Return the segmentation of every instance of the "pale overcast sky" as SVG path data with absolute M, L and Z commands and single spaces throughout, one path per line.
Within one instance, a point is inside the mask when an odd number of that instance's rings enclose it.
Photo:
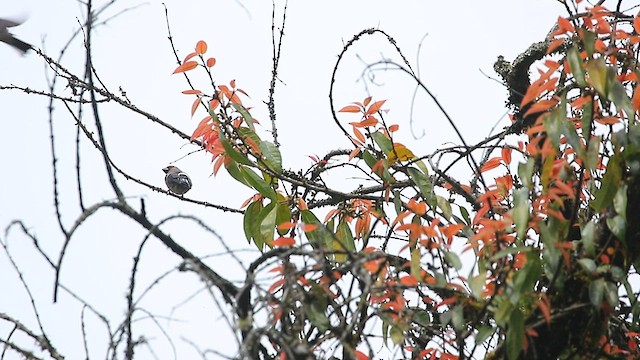
M 511 60 L 531 43 L 542 40 L 564 8 L 555 0 L 424 1 L 338 0 L 310 1 L 290 0 L 275 104 L 285 166 L 294 170 L 311 165 L 307 156 L 349 146 L 331 120 L 328 101 L 329 79 L 342 45 L 363 28 L 380 28 L 392 36 L 431 91 L 435 93 L 470 143 L 484 138 L 498 121 L 504 126 L 506 92 L 501 85 L 481 73 L 496 77 L 491 66 L 499 54 Z M 181 75 L 171 75 L 176 65 L 167 37 L 165 14 L 161 1 L 121 1 L 102 16 L 103 20 L 126 8 L 130 9 L 94 31 L 94 64 L 101 78 L 114 93 L 121 86 L 133 104 L 190 134 L 205 113 L 190 117 L 191 97 L 180 93 L 189 87 Z M 267 93 L 271 71 L 271 0 L 166 0 L 174 42 L 182 57 L 191 51 L 199 39 L 209 43 L 209 54 L 218 60 L 213 72 L 219 85 L 232 79 L 252 97 L 245 104 L 255 107 L 252 114 L 268 126 Z M 4 176 L 0 190 L 0 230 L 14 219 L 20 219 L 39 237 L 50 256 L 57 259 L 62 239 L 54 216 L 47 99 L 14 91 L 1 91 L 0 96 L 0 146 Z M 85 224 L 70 245 L 61 281 L 110 317 L 120 318 L 125 310 L 125 294 L 133 257 L 145 232 L 117 213 L 104 210 Z M 414 86 L 400 71 L 376 71 L 375 85 L 361 78 L 366 64 L 386 58 L 399 59 L 392 49 L 380 36 L 366 38 L 348 53 L 336 82 L 336 108 L 372 95 L 377 99 L 387 99 L 388 121 L 400 124 L 400 140 L 419 154 L 429 153 L 448 142 L 458 142 L 447 123 L 424 94 L 418 92 L 413 129 L 421 137 L 412 139 L 408 117 Z M 231 355 L 236 347 L 224 322 L 206 294 L 188 300 L 201 285 L 192 275 L 172 274 L 144 298 L 144 307 L 175 320 L 156 319 L 174 338 L 179 358 L 193 358 L 196 352 L 179 337 L 189 338 L 204 348 L 216 348 Z M 102 115 L 112 159 L 131 174 L 158 186 L 163 186 L 162 167 L 195 149 L 176 137 L 116 105 L 105 104 Z M 33 290 L 50 339 L 68 359 L 84 358 L 80 318 L 81 308 L 64 293 L 58 303 L 52 304 L 53 273 L 35 253 L 26 238 L 13 231 L 8 237 L 0 231 Z M 10 29 L 17 37 L 42 49 L 54 59 L 77 27 L 83 8 L 74 0 L 30 0 L 1 5 L 0 16 L 27 19 L 23 25 Z M 120 184 L 130 196 L 145 197 L 150 218 L 156 221 L 176 213 L 198 215 L 217 231 L 232 249 L 248 249 L 238 216 L 183 203 L 120 178 Z M 199 152 L 175 163 L 191 175 L 194 185 L 189 197 L 237 208 L 252 192 L 231 180 L 226 174 L 211 177 L 210 157 Z M 68 227 L 79 214 L 74 178 L 74 122 L 57 103 L 55 123 L 63 219 Z M 46 65 L 33 51 L 24 56 L 0 42 L 0 86 L 13 84 L 46 91 Z M 26 295 L 4 253 L 0 254 L 0 311 L 16 316 L 30 327 L 36 324 Z M 84 185 L 87 203 L 114 198 L 105 179 L 103 165 L 93 148 L 85 141 L 83 160 Z M 214 254 L 223 251 L 218 241 L 184 220 L 176 220 L 164 227 L 185 246 L 197 254 Z M 142 259 L 139 280 L 141 290 L 162 273 L 179 265 L 179 259 L 153 240 Z M 87 318 L 91 358 L 104 356 L 106 341 L 104 327 L 90 314 Z M 152 334 L 148 341 L 160 359 L 172 358 L 171 346 L 150 320 L 141 320 Z M 76 40 L 63 57 L 62 64 L 81 76 L 84 62 L 81 42 Z M 239 281 L 243 271 L 226 255 L 214 260 L 213 268 Z M 205 89 L 206 79 L 193 73 L 192 78 Z M 150 352 L 139 349 L 139 359 L 153 358 Z M 0 322 L 0 334 L 5 337 L 10 328 Z M 248 263 L 255 254 L 245 254 Z M 283 1 L 275 1 L 281 10 Z

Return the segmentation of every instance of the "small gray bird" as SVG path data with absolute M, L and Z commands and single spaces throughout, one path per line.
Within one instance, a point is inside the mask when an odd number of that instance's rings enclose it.
M 162 169 L 166 175 L 165 176 L 165 182 L 170 191 L 176 194 L 181 196 L 190 190 L 193 184 L 187 174 L 183 172 L 178 168 L 174 166 L 168 166 Z
M 13 27 L 20 25 L 21 23 L 6 19 L 0 18 L 0 41 L 12 46 L 21 51 L 25 53 L 33 47 L 29 44 L 24 42 L 14 37 L 7 29 Z

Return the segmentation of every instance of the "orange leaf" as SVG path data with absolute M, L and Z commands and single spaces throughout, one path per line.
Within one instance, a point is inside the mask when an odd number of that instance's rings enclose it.
M 557 22 L 560 29 L 564 31 L 565 33 L 568 32 L 575 32 L 575 28 L 574 27 L 569 20 L 565 18 L 559 17 Z
M 481 168 L 480 172 L 485 172 L 493 169 L 497 167 L 501 164 L 502 158 L 500 157 L 494 157 L 490 159 L 489 159 Z
M 202 91 L 198 90 L 186 90 L 182 91 L 182 94 L 195 94 L 197 95 L 202 93 Z
M 367 105 L 371 102 L 372 98 L 373 97 L 368 96 L 370 97 L 365 98 L 362 105 L 363 105 L 363 107 L 369 106 Z
M 349 105 L 344 107 L 338 112 L 340 112 L 357 113 L 361 111 L 361 108 L 355 105 Z
M 504 147 L 502 150 L 502 159 L 506 165 L 511 163 L 511 157 L 512 149 L 507 147 Z
M 349 124 L 355 127 L 362 127 L 373 126 L 377 125 L 378 122 L 376 118 L 374 117 L 368 117 L 368 118 L 359 122 L 350 122 Z
M 285 222 L 280 224 L 276 227 L 280 230 L 289 230 L 294 227 L 295 227 L 296 223 L 294 222 Z
M 551 42 L 547 49 L 546 54 L 549 54 L 553 52 L 558 48 L 564 43 L 565 39 L 561 38 L 557 39 L 555 39 L 555 40 Z
M 216 59 L 212 57 L 206 60 L 206 63 L 207 67 L 211 68 L 212 67 L 216 64 Z
M 638 15 L 636 18 L 635 16 L 633 23 L 633 27 L 636 33 L 639 34 L 640 34 L 640 18 Z
M 173 74 L 189 71 L 195 69 L 197 66 L 198 65 L 196 61 L 188 61 L 186 62 L 185 62 L 174 70 Z
M 524 117 L 528 116 L 527 115 L 539 112 L 543 112 L 548 110 L 553 107 L 558 103 L 558 102 L 559 101 L 551 99 L 553 100 L 541 100 L 535 103 L 525 112 Z
M 210 124 L 211 118 L 212 120 L 211 116 L 206 116 L 199 124 L 196 129 L 193 133 L 191 137 L 191 141 L 203 135 L 207 132 L 212 130 L 212 125 Z
M 362 133 L 357 128 L 353 127 L 353 132 L 356 138 L 362 142 L 363 143 L 367 142 L 366 141 L 366 139 Z
M 401 284 L 405 286 L 414 287 L 418 285 L 419 283 L 416 278 L 412 275 L 408 275 L 403 277 L 399 279 L 400 284 Z
M 399 125 L 395 124 L 391 125 L 390 125 L 388 129 L 389 129 L 390 132 L 394 132 L 398 130 L 399 129 Z
M 359 360 L 369 360 L 370 358 L 368 356 L 361 352 L 357 350 L 355 351 L 356 359 Z
M 361 150 L 359 147 L 357 147 L 352 151 L 350 153 L 348 159 L 350 160 L 354 158 L 354 157 L 358 155 Z
M 537 304 L 541 311 L 548 325 L 551 323 L 550 304 L 548 303 L 548 299 L 542 299 L 538 300 Z
M 277 247 L 286 246 L 293 246 L 295 243 L 295 239 L 290 237 L 279 237 L 273 241 L 273 245 Z
M 196 53 L 199 55 L 206 53 L 207 49 L 207 45 L 205 41 L 201 40 L 196 44 Z
M 184 63 L 186 62 L 197 55 L 197 53 L 195 52 L 191 52 L 193 53 L 190 53 L 186 56 L 185 57 L 182 62 Z
M 613 125 L 617 124 L 621 121 L 620 118 L 612 116 L 608 116 L 606 117 L 600 118 L 596 118 L 595 121 L 601 124 L 606 125 Z
M 379 100 L 381 101 L 377 101 L 372 104 L 371 105 L 366 112 L 365 115 L 370 115 L 375 113 L 379 111 L 382 106 L 386 101 L 387 100 Z
M 219 170 L 221 166 L 224 162 L 224 157 L 218 157 L 215 161 L 213 169 L 213 174 L 216 175 Z
M 633 105 L 633 109 L 636 111 L 640 110 L 640 86 L 636 86 L 635 90 L 634 91 L 632 101 Z
M 192 105 L 191 110 L 191 116 L 193 116 L 201 102 L 200 98 L 196 98 Z
M 449 239 L 450 239 L 466 226 L 462 224 L 452 224 L 441 228 L 442 233 Z
M 271 285 L 268 290 L 269 292 L 273 293 L 277 290 L 284 284 L 285 280 L 284 278 L 278 280 Z
M 315 230 L 319 227 L 318 226 L 317 224 L 304 224 L 302 227 L 302 228 L 305 233 L 308 232 Z

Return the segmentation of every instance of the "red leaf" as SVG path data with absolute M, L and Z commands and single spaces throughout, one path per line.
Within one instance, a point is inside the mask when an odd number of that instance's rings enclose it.
M 191 116 L 193 116 L 198 107 L 201 103 L 201 102 L 200 98 L 196 98 L 192 105 L 191 110 Z
M 382 106 L 386 101 L 387 100 L 382 100 L 374 102 L 371 106 L 370 106 L 366 112 L 366 115 L 370 115 L 375 113 L 379 111 Z
M 186 62 L 185 62 L 174 70 L 173 74 L 189 71 L 195 69 L 197 66 L 198 65 L 196 61 L 188 61 Z
M 511 163 L 511 159 L 512 149 L 507 147 L 504 147 L 502 150 L 502 158 L 505 164 L 509 164 Z
M 565 18 L 559 17 L 557 22 L 560 29 L 564 31 L 565 33 L 570 32 L 575 32 L 575 28 L 574 27 L 569 20 Z
M 500 157 L 494 157 L 490 159 L 481 167 L 481 172 L 485 172 L 493 169 L 497 167 L 501 164 L 502 158 Z
M 273 293 L 276 291 L 284 284 L 285 280 L 284 278 L 278 280 L 271 285 L 268 290 L 269 292 Z
M 353 113 L 357 113 L 361 111 L 361 108 L 355 105 L 349 105 L 344 107 L 338 112 L 346 112 Z
M 549 54 L 553 52 L 564 43 L 565 39 L 561 38 L 553 40 L 547 49 L 546 54 Z
M 361 352 L 357 350 L 355 351 L 356 359 L 359 360 L 369 360 L 370 358 L 368 356 Z
M 418 285 L 419 283 L 413 275 L 408 275 L 403 277 L 398 281 L 403 285 L 406 286 L 414 287 Z
M 191 52 L 193 53 L 190 53 L 186 56 L 185 57 L 182 62 L 184 63 L 188 61 L 192 58 L 198 54 L 195 52 Z
M 201 40 L 196 44 L 196 53 L 199 55 L 206 53 L 207 49 L 207 45 L 205 41 Z
M 279 237 L 273 241 L 273 245 L 277 247 L 286 246 L 293 246 L 295 243 L 295 239 L 290 237 Z
M 363 134 L 355 127 L 353 128 L 353 132 L 355 136 L 355 137 L 363 143 L 367 142 Z
M 216 59 L 212 57 L 206 60 L 206 63 L 207 67 L 211 68 L 212 67 L 216 64 Z

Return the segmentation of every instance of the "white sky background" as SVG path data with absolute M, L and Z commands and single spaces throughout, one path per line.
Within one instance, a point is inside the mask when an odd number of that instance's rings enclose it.
M 290 0 L 276 98 L 276 110 L 285 167 L 295 170 L 312 165 L 307 156 L 349 146 L 334 124 L 329 111 L 328 94 L 330 76 L 343 44 L 363 28 L 379 27 L 393 37 L 420 76 L 456 122 L 469 144 L 482 139 L 505 113 L 506 90 L 480 73 L 479 69 L 496 78 L 491 66 L 499 54 L 511 60 L 534 41 L 541 41 L 564 8 L 554 0 L 432 1 L 327 0 L 318 2 Z M 133 104 L 190 134 L 203 116 L 203 110 L 190 119 L 192 97 L 180 93 L 188 87 L 182 75 L 171 75 L 176 65 L 168 40 L 162 1 L 138 2 L 120 1 L 102 19 L 126 7 L 140 5 L 93 31 L 94 64 L 99 75 L 113 93 L 121 86 Z M 245 10 L 234 0 L 199 1 L 166 0 L 174 39 L 181 59 L 202 39 L 209 44 L 208 54 L 218 59 L 214 71 L 218 85 L 233 80 L 252 97 L 244 101 L 267 130 L 270 126 L 265 104 L 271 71 L 271 0 L 242 0 Z M 0 151 L 4 175 L 0 188 L 0 229 L 14 219 L 22 219 L 53 258 L 57 260 L 62 238 L 55 219 L 46 99 L 16 91 L 1 91 L 0 96 Z M 62 270 L 62 281 L 107 316 L 120 319 L 125 310 L 125 297 L 133 256 L 146 232 L 114 211 L 101 210 L 74 236 Z M 399 71 L 375 72 L 378 86 L 359 80 L 365 65 L 385 58 L 398 59 L 393 49 L 380 35 L 368 36 L 348 53 L 338 74 L 335 97 L 337 109 L 371 94 L 376 99 L 387 99 L 387 122 L 400 124 L 399 140 L 418 154 L 430 153 L 447 142 L 460 142 L 423 92 L 418 94 L 414 129 L 425 137 L 412 139 L 407 116 L 414 85 Z M 130 174 L 158 186 L 164 186 L 162 167 L 195 149 L 177 137 L 117 105 L 105 105 L 101 112 L 108 148 L 114 161 Z M 202 346 L 232 353 L 235 347 L 223 322 L 205 294 L 171 312 L 171 307 L 192 295 L 201 285 L 192 275 L 174 274 L 158 285 L 143 304 L 157 314 L 175 317 L 176 322 L 160 321 L 176 340 L 179 358 L 191 358 L 197 354 L 178 337 L 190 338 Z M 36 254 L 25 237 L 14 231 L 7 237 L 0 232 L 32 288 L 47 332 L 55 346 L 70 359 L 84 357 L 80 334 L 80 307 L 63 292 L 57 304 L 52 304 L 53 273 Z M 84 16 L 76 1 L 31 0 L 1 5 L 0 17 L 29 18 L 22 26 L 11 29 L 17 37 L 45 50 L 54 59 Z M 156 221 L 175 213 L 200 216 L 234 249 L 248 249 L 241 225 L 241 217 L 185 203 L 118 178 L 127 195 L 145 198 L 149 217 Z M 211 176 L 210 156 L 199 152 L 175 163 L 190 174 L 195 186 L 187 196 L 235 208 L 253 193 L 224 174 Z M 63 219 L 68 227 L 79 214 L 74 167 L 74 124 L 59 102 L 56 106 L 55 130 Z M 32 52 L 23 57 L 10 47 L 0 43 L 0 83 L 47 90 L 43 61 Z M 0 312 L 9 313 L 35 329 L 36 323 L 25 292 L 3 253 L 0 258 Z M 106 180 L 102 159 L 86 140 L 82 157 L 83 187 L 86 204 L 115 197 Z M 147 287 L 158 275 L 179 265 L 179 260 L 153 238 L 142 256 L 138 290 Z M 203 255 L 224 251 L 219 242 L 183 219 L 162 227 L 191 251 Z M 90 358 L 103 358 L 106 340 L 102 325 L 88 315 Z M 63 65 L 81 76 L 84 54 L 78 40 L 63 57 Z M 212 268 L 241 281 L 244 273 L 226 255 L 212 262 Z M 172 358 L 169 345 L 158 332 L 150 343 L 160 358 Z M 189 76 L 207 92 L 205 73 L 192 71 Z M 153 358 L 148 351 L 138 349 L 138 358 Z M 5 337 L 10 329 L 0 323 L 0 336 Z M 343 114 L 344 123 L 358 119 Z M 424 36 L 420 58 L 415 54 Z M 509 123 L 503 118 L 500 127 Z

